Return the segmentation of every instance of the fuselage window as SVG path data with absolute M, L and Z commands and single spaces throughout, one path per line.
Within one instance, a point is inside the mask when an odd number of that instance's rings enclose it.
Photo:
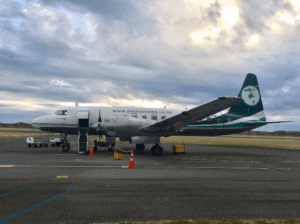
M 167 116 L 161 116 L 161 120 L 164 120 L 166 117 Z
M 151 120 L 157 120 L 157 114 L 152 114 L 151 116 Z
M 137 114 L 136 113 L 132 113 L 131 116 L 135 118 L 137 118 Z
M 143 119 L 147 119 L 147 116 L 145 115 L 142 116 Z
M 227 122 L 230 122 L 232 119 L 231 118 L 227 118 Z
M 217 123 L 222 123 L 224 121 L 220 118 L 218 118 L 217 121 Z

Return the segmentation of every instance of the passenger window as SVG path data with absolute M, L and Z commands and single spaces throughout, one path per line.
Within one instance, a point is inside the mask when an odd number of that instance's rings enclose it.
M 161 116 L 161 120 L 164 120 L 166 117 L 167 116 Z
M 136 113 L 132 113 L 131 116 L 135 118 L 137 118 L 137 114 Z
M 142 116 L 143 119 L 147 119 L 147 116 L 145 115 Z
M 151 116 L 151 120 L 156 120 L 157 122 L 157 114 L 152 114 Z

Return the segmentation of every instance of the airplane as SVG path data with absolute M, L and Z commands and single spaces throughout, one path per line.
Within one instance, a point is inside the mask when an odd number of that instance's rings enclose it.
M 267 122 L 265 116 L 256 74 L 247 74 L 241 89 L 237 97 L 221 97 L 192 109 L 180 111 L 163 108 L 151 108 L 103 107 L 71 107 L 59 109 L 53 114 L 40 117 L 33 120 L 32 125 L 40 130 L 55 133 L 64 133 L 65 140 L 62 146 L 62 150 L 67 153 L 70 149 L 70 144 L 66 135 L 78 135 L 79 148 L 78 152 L 88 155 L 88 135 L 106 135 L 106 146 L 115 146 L 115 137 L 119 137 L 121 141 L 128 141 L 132 144 L 136 144 L 136 150 L 141 151 L 145 150 L 145 144 L 155 144 L 151 149 L 151 154 L 155 156 L 159 156 L 163 154 L 163 149 L 159 145 L 160 141 L 160 137 L 177 136 L 213 136 L 233 134 L 242 132 L 260 127 L 270 123 L 278 123 L 287 121 L 281 121 Z M 227 113 L 217 116 L 215 114 L 229 108 Z M 101 142 L 96 142 L 95 145 L 101 146 Z M 98 148 L 94 146 L 94 152 Z

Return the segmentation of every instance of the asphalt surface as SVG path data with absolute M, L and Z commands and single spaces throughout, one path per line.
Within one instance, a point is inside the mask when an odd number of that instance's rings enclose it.
M 7 223 L 96 223 L 134 221 L 172 220 L 193 219 L 279 219 L 300 218 L 300 151 L 294 150 L 246 147 L 210 146 L 186 145 L 186 155 L 165 154 L 160 157 L 153 157 L 150 153 L 151 145 L 147 145 L 144 152 L 134 152 L 134 159 L 136 169 L 127 169 L 130 158 L 127 153 L 122 160 L 114 160 L 113 155 L 103 148 L 93 156 L 87 156 L 75 153 L 77 145 L 73 144 L 70 152 L 64 154 L 60 148 L 27 148 L 24 139 L 0 139 L 0 222 Z M 119 143 L 119 147 L 124 150 L 135 149 L 134 145 Z M 171 152 L 171 145 L 162 145 L 166 152 Z

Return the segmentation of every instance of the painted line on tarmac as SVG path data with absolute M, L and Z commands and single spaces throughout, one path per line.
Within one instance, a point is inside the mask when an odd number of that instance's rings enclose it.
M 45 203 L 51 200 L 63 195 L 72 191 L 76 189 L 75 188 L 73 189 L 72 189 L 56 196 L 49 199 L 38 204 L 31 207 L 20 212 L 13 215 L 2 220 L 0 220 L 0 224 L 1 223 L 16 216 L 29 210 Z
M 7 168 L 14 167 L 16 165 L 0 165 L 0 168 Z
M 0 196 L 0 197 L 4 196 L 18 192 L 22 191 L 24 189 L 21 189 L 11 192 L 1 195 Z
M 5 166 L 8 167 L 16 167 L 14 168 L 23 167 L 21 168 L 26 167 L 30 167 L 45 168 L 45 167 L 48 168 L 126 168 L 129 166 L 84 166 L 80 165 L 68 166 L 46 166 L 30 165 L 11 165 L 9 166 Z
M 68 176 L 58 176 L 55 178 L 68 178 Z
M 246 167 L 193 167 L 191 168 L 206 169 L 268 169 L 266 168 L 260 168 Z
M 228 163 L 236 164 L 245 165 L 252 167 L 258 168 L 271 169 L 275 170 L 288 172 L 299 173 L 299 171 L 297 170 L 293 170 L 290 168 L 280 168 L 264 166 L 260 165 L 250 164 L 246 162 L 233 161 L 229 160 L 212 159 L 204 157 L 205 156 L 203 156 L 199 158 L 206 159 L 209 161 L 223 162 Z

